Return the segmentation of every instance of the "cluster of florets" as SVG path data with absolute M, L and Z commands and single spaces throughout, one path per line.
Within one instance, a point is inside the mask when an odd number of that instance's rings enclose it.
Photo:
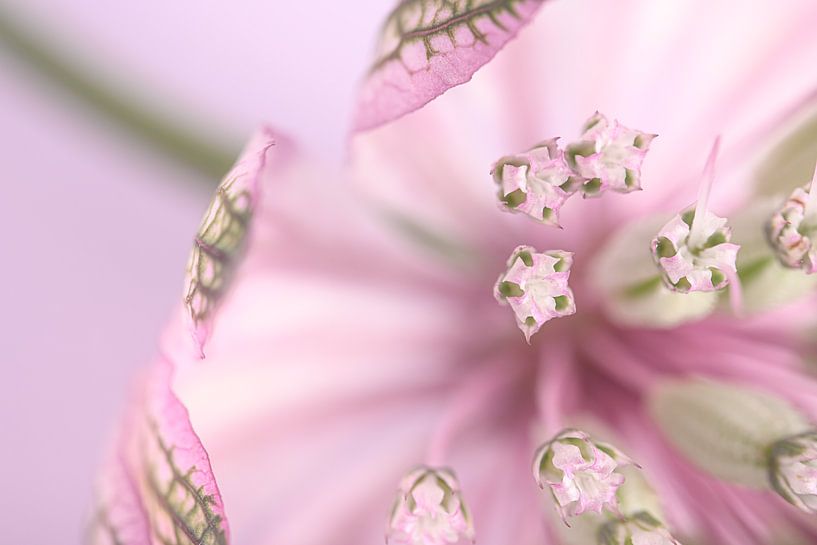
M 548 139 L 524 152 L 503 157 L 493 167 L 492 174 L 499 187 L 500 206 L 505 210 L 524 214 L 546 225 L 559 226 L 561 208 L 572 195 L 598 196 L 607 189 L 625 194 L 641 188 L 641 167 L 654 135 L 631 129 L 596 112 L 584 125 L 580 138 L 563 149 L 558 146 L 558 138 Z M 506 271 L 500 275 L 494 290 L 496 299 L 501 303 L 511 305 L 517 324 L 524 334 L 527 341 L 549 320 L 575 313 L 573 294 L 567 285 L 573 254 L 562 250 L 553 250 L 540 253 L 530 246 L 518 246 L 508 260 Z
M 641 167 L 654 135 L 627 128 L 617 121 L 609 122 L 605 116 L 597 112 L 585 123 L 581 138 L 562 149 L 558 146 L 558 138 L 548 139 L 524 152 L 503 157 L 493 167 L 492 174 L 499 187 L 499 199 L 503 209 L 525 214 L 538 221 L 548 225 L 558 226 L 560 209 L 573 194 L 580 193 L 586 197 L 599 195 L 608 189 L 622 193 L 627 193 L 641 188 Z

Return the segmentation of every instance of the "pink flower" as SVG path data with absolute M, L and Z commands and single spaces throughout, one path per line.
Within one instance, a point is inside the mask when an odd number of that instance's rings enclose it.
M 781 208 L 772 215 L 767 226 L 767 232 L 770 242 L 776 250 L 778 258 L 783 265 L 790 268 L 800 268 L 808 274 L 817 273 L 817 245 L 813 242 L 817 234 L 817 168 L 809 189 L 800 187 L 796 188 Z
M 499 198 L 506 210 L 524 213 L 534 219 L 547 225 L 558 226 L 560 209 L 574 192 L 570 179 L 573 173 L 564 159 L 564 152 L 558 148 L 555 138 L 542 142 L 527 152 L 501 158 L 494 166 L 492 172 L 495 181 L 500 187 Z
M 494 288 L 495 297 L 500 303 L 510 305 L 514 312 L 518 326 L 523 332 L 527 341 L 549 320 L 574 314 L 576 309 L 572 292 L 568 286 L 568 281 L 573 259 L 571 252 L 557 251 L 537 253 L 535 249 L 527 246 L 519 246 L 513 252 L 507 263 L 507 271 L 500 276 Z
M 641 189 L 641 168 L 647 151 L 655 135 L 628 128 L 615 121 L 611 124 L 604 115 L 597 112 L 584 123 L 584 131 L 579 141 L 571 143 L 567 149 L 567 157 L 579 176 L 583 178 L 582 190 L 586 196 L 595 196 L 608 189 L 623 193 L 627 193 Z
M 769 218 L 738 222 L 769 183 L 750 168 L 793 127 L 817 88 L 815 4 L 805 1 L 735 10 L 733 4 L 633 2 L 546 3 L 531 26 L 469 83 L 394 121 L 472 75 L 536 12 L 542 2 L 478 2 L 471 12 L 460 2 L 445 3 L 431 18 L 420 1 L 401 2 L 385 28 L 384 47 L 367 79 L 356 127 L 385 126 L 353 136 L 344 168 L 320 165 L 275 138 L 250 145 L 261 189 L 245 234 L 230 259 L 231 287 L 212 294 L 217 319 L 202 362 L 191 341 L 183 308 L 173 317 L 161 343 L 161 365 L 171 368 L 129 421 L 111 466 L 120 479 L 106 479 L 93 532 L 96 543 L 157 543 L 215 542 L 265 545 L 367 544 L 380 540 L 395 481 L 416 465 L 456 468 L 479 543 L 554 543 L 553 527 L 528 471 L 531 456 L 545 434 L 551 436 L 576 419 L 596 422 L 641 463 L 666 512 L 666 527 L 682 541 L 734 545 L 778 543 L 781 536 L 809 543 L 817 539 L 815 523 L 777 498 L 768 479 L 769 459 L 751 458 L 755 490 L 744 489 L 710 467 L 726 468 L 750 440 L 728 412 L 722 429 L 699 431 L 699 412 L 673 412 L 674 420 L 655 419 L 649 402 L 666 380 L 706 377 L 757 388 L 792 405 L 808 422 L 817 418 L 817 383 L 804 364 L 815 348 L 806 333 L 817 321 L 814 292 L 755 283 L 761 272 L 777 271 L 772 248 L 762 241 L 753 250 L 758 262 L 735 262 L 749 312 L 738 317 L 712 292 L 681 293 L 665 287 L 649 246 L 668 216 L 690 205 L 700 184 L 700 168 L 714 135 L 724 134 L 718 181 L 704 207 L 734 221 L 733 242 L 747 249 Z M 559 211 L 560 231 L 496 209 L 496 185 L 487 172 L 497 158 L 555 134 L 569 134 L 595 109 L 659 134 L 637 179 L 644 191 L 567 201 Z M 534 317 L 538 333 L 529 346 L 519 338 L 517 322 L 490 293 L 510 251 L 520 246 L 569 251 L 576 316 L 545 322 L 549 312 Z M 616 458 L 597 445 L 590 453 L 559 443 L 552 462 L 559 503 L 576 513 L 613 506 L 621 489 Z M 435 519 L 412 539 L 430 543 L 465 534 L 463 520 L 447 518 L 458 508 L 433 483 L 421 478 L 421 513 L 405 503 L 392 523 L 408 533 Z M 602 135 L 585 135 L 601 155 L 586 165 L 611 189 L 628 190 L 627 169 L 641 168 L 639 138 L 647 138 L 615 125 Z M 517 256 L 506 282 L 540 280 L 558 272 L 554 261 L 528 264 Z M 704 468 L 668 438 L 698 436 L 713 465 Z M 530 293 L 530 315 L 556 300 L 550 287 Z M 686 244 L 694 258 L 712 224 L 698 231 L 691 225 Z M 531 180 L 516 164 L 506 196 Z M 633 542 L 667 543 L 667 536 L 638 530 Z M 154 446 L 159 436 L 173 454 L 171 465 Z M 708 393 L 693 402 L 692 409 L 718 404 Z M 774 180 L 786 192 L 803 180 Z M 609 158 L 628 159 L 623 173 Z
M 601 513 L 604 507 L 618 514 L 618 504 L 616 493 L 625 480 L 625 476 L 615 470 L 621 466 L 633 463 L 628 458 L 609 445 L 594 443 L 587 434 L 578 430 L 564 430 L 551 440 L 540 447 L 536 452 L 533 465 L 534 477 L 540 488 L 549 487 L 558 506 L 562 520 L 588 512 Z
M 450 470 L 421 467 L 407 474 L 401 482 L 396 501 L 387 523 L 386 542 L 395 545 L 443 545 L 473 540 L 473 524 L 462 497 L 456 477 Z

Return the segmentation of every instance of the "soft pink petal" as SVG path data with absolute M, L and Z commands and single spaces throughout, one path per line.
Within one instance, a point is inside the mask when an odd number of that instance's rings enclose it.
M 373 128 L 418 109 L 452 87 L 467 82 L 478 69 L 492 58 L 535 14 L 544 0 L 489 0 L 442 2 L 438 0 L 408 0 L 401 2 L 389 16 L 383 28 L 375 62 L 364 82 L 354 122 L 355 130 L 360 131 Z
M 184 288 L 184 299 L 190 331 L 197 350 L 203 359 L 205 345 L 211 335 L 217 307 L 229 286 L 233 271 L 242 254 L 259 197 L 262 173 L 266 166 L 268 150 L 277 144 L 271 129 L 261 128 L 248 143 L 235 165 L 225 176 L 218 188 L 194 238 L 194 244 L 188 262 Z
M 171 388 L 172 364 L 162 358 L 141 382 L 109 460 L 100 477 L 97 500 L 89 535 L 90 543 L 102 545 L 152 545 L 162 543 L 226 545 L 229 541 L 229 529 L 220 493 L 213 474 L 208 455 L 191 425 L 187 411 Z

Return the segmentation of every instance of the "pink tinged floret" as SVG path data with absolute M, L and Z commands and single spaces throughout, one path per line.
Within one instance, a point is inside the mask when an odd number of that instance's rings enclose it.
M 571 183 L 572 172 L 566 162 L 563 151 L 558 148 L 556 137 L 538 145 L 526 152 L 501 158 L 493 167 L 492 174 L 499 187 L 499 200 L 503 210 L 525 214 L 546 225 L 559 226 L 559 210 L 575 191 Z
M 768 239 L 781 263 L 786 267 L 803 270 L 807 274 L 817 273 L 817 211 L 817 167 L 809 187 L 796 188 L 780 209 L 772 215 L 767 224 L 766 228 Z
M 603 114 L 596 112 L 585 124 L 583 133 L 579 140 L 568 145 L 566 155 L 568 162 L 582 182 L 581 188 L 584 196 L 596 196 L 609 189 L 621 193 L 627 193 L 641 189 L 641 168 L 652 141 L 656 135 L 628 128 L 616 121 L 610 122 Z
M 401 1 L 387 19 L 382 31 L 375 61 L 363 84 L 354 120 L 354 131 L 371 129 L 418 109 L 451 88 L 469 81 L 475 72 L 486 63 L 534 17 L 545 0 L 507 0 L 500 2 L 490 0 L 439 2 L 428 0 Z
M 387 521 L 386 532 L 386 543 L 393 545 L 442 545 L 472 542 L 474 538 L 473 524 L 468 510 L 463 500 L 456 477 L 450 470 L 421 467 L 412 471 L 402 479 L 394 506 Z
M 267 160 L 267 152 L 276 142 L 270 129 L 262 128 L 248 143 L 237 162 L 221 182 L 196 234 L 188 262 L 184 286 L 184 302 L 189 329 L 197 352 L 203 359 L 205 345 L 211 336 L 217 307 L 229 285 L 232 274 L 242 254 L 249 233 L 250 225 L 260 194 L 262 177 Z
M 705 166 L 698 201 L 694 208 L 675 216 L 663 227 L 652 241 L 651 248 L 654 259 L 668 288 L 681 293 L 718 291 L 730 284 L 737 290 L 736 282 L 737 276 L 736 259 L 740 246 L 731 242 L 731 230 L 727 225 L 727 220 L 716 215 L 708 210 L 709 193 L 714 179 L 714 169 L 720 141 L 716 139 Z
M 533 469 L 534 477 L 540 488 L 549 487 L 563 520 L 587 512 L 601 513 L 605 509 L 618 514 L 617 491 L 626 478 L 616 470 L 622 466 L 632 464 L 631 460 L 611 446 L 593 441 L 586 433 L 576 430 L 565 430 L 537 450 L 534 458 Z
M 706 292 L 719 290 L 729 285 L 729 279 L 736 274 L 736 261 L 740 246 L 730 243 L 731 231 L 726 225 L 727 221 L 707 211 L 703 229 L 706 234 L 705 244 L 698 246 L 691 246 L 689 242 L 691 219 L 695 212 L 692 211 L 676 216 L 662 228 L 652 242 L 651 249 L 667 286 L 672 290 L 686 293 L 698 291 Z
M 494 290 L 495 298 L 502 304 L 508 304 L 514 312 L 517 324 L 524 334 L 527 341 L 549 320 L 574 314 L 576 310 L 573 293 L 568 284 L 573 258 L 573 253 L 559 250 L 537 253 L 536 249 L 529 246 L 520 246 L 515 249 L 507 263 L 507 270 L 499 277 Z

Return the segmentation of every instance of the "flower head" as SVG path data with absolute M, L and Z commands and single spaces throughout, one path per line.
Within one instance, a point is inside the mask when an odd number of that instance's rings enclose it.
M 680 545 L 665 526 L 657 519 L 647 512 L 643 511 L 619 520 L 613 520 L 603 525 L 599 531 L 598 540 L 599 545 Z
M 651 142 L 656 135 L 628 128 L 613 120 L 611 124 L 603 114 L 597 112 L 586 121 L 581 138 L 568 146 L 566 155 L 569 163 L 583 179 L 582 190 L 585 196 L 595 196 L 608 189 L 622 193 L 627 193 L 641 189 L 641 168 Z
M 492 169 L 494 180 L 499 186 L 499 199 L 506 210 L 523 213 L 544 224 L 558 226 L 560 208 L 574 192 L 570 179 L 573 174 L 565 160 L 563 151 L 558 148 L 557 139 L 553 138 L 539 144 L 526 152 L 501 158 Z
M 781 208 L 772 215 L 766 227 L 767 236 L 780 262 L 785 266 L 790 268 L 801 269 L 808 274 L 817 273 L 817 246 L 815 242 L 817 235 L 817 168 L 815 172 L 810 188 L 802 187 L 796 188 Z
M 499 277 L 494 290 L 495 297 L 501 303 L 510 305 L 515 314 L 517 323 L 528 341 L 546 322 L 554 318 L 567 316 L 575 313 L 576 309 L 572 291 L 567 285 L 573 260 L 572 253 L 559 250 L 538 253 L 534 248 L 527 246 L 520 246 L 515 249 L 507 263 L 508 270 Z
M 500 56 L 479 78 L 419 111 L 356 138 L 349 146 L 350 165 L 326 168 L 299 154 L 282 163 L 272 149 L 245 254 L 217 311 L 218 326 L 203 363 L 189 353 L 189 334 L 174 320 L 160 347 L 174 369 L 173 390 L 188 411 L 178 411 L 212 458 L 237 544 L 365 544 L 383 528 L 382 512 L 394 469 L 416 463 L 419 451 L 432 466 L 412 473 L 403 484 L 386 532 L 393 543 L 442 543 L 470 538 L 472 511 L 484 544 L 550 542 L 535 489 L 525 486 L 532 425 L 555 431 L 580 415 L 599 420 L 630 446 L 649 470 L 669 521 L 704 544 L 776 543 L 757 523 L 758 513 L 786 522 L 788 504 L 718 483 L 731 477 L 768 488 L 768 448 L 776 441 L 806 430 L 788 425 L 775 404 L 747 396 L 656 391 L 665 381 L 678 377 L 716 377 L 727 383 L 761 384 L 778 396 L 813 410 L 817 382 L 804 371 L 803 325 L 814 323 L 815 305 L 805 297 L 796 309 L 741 318 L 719 312 L 717 293 L 670 293 L 653 265 L 649 246 L 663 221 L 623 237 L 624 250 L 613 247 L 623 230 L 650 221 L 665 208 L 684 210 L 691 148 L 707 135 L 722 131 L 732 138 L 724 175 L 725 195 L 741 195 L 723 206 L 733 215 L 754 196 L 745 174 L 756 161 L 763 131 L 780 125 L 779 112 L 791 110 L 778 91 L 795 81 L 786 99 L 813 89 L 813 75 L 796 67 L 811 66 L 815 49 L 794 47 L 760 52 L 776 77 L 758 69 L 758 78 L 713 70 L 693 54 L 663 57 L 664 47 L 651 48 L 650 59 L 631 55 L 633 48 L 656 38 L 652 23 L 643 36 L 629 34 L 629 23 L 652 18 L 631 16 L 618 2 L 594 4 L 592 29 L 584 6 L 553 2 L 516 54 Z M 496 210 L 495 187 L 480 165 L 520 142 L 531 142 L 543 125 L 560 130 L 578 125 L 596 102 L 625 119 L 641 119 L 665 135 L 646 191 L 623 198 L 581 201 L 560 210 L 565 230 L 547 229 Z M 400 74 L 377 87 L 397 99 L 445 82 L 459 53 L 476 55 L 529 6 L 542 2 L 438 2 L 401 1 L 389 27 L 396 35 L 371 76 Z M 628 458 L 579 431 L 566 431 L 537 451 L 534 473 L 564 516 L 620 511 L 621 519 L 655 508 L 627 506 Z M 596 161 L 599 170 L 583 190 L 633 188 L 632 167 L 645 142 L 599 122 L 585 131 L 592 148 L 574 156 Z M 116 520 L 115 531 L 126 532 L 125 522 L 141 519 L 151 539 L 188 512 L 186 503 L 161 502 L 144 473 L 156 460 L 135 448 L 125 469 L 139 477 L 132 509 Z M 754 11 L 706 10 L 706 26 L 718 27 L 718 41 L 708 41 L 709 32 L 690 42 L 715 62 L 733 58 L 724 44 L 747 44 L 735 19 L 754 15 Z M 592 273 L 594 256 L 633 252 L 647 262 L 602 270 L 602 275 L 626 277 L 606 292 Z M 704 197 L 681 244 L 697 259 L 710 238 Z M 501 270 L 495 297 L 510 306 L 527 337 L 538 331 L 540 342 L 529 347 L 507 334 L 516 326 L 488 293 Z M 639 321 L 625 321 L 604 302 L 611 294 L 639 302 Z M 817 49 L 812 8 L 768 11 L 798 20 Z M 454 477 L 432 467 L 451 462 L 475 493 L 466 510 Z M 678 312 L 659 329 L 653 326 L 671 305 L 704 300 L 701 312 Z M 547 320 L 574 312 L 572 290 L 582 290 L 582 316 L 541 327 Z M 666 538 L 659 530 L 630 526 L 633 542 Z M 792 525 L 788 530 L 803 543 L 814 543 L 814 528 Z M 594 85 L 585 76 L 603 58 L 605 85 Z M 101 503 L 102 513 L 118 506 L 107 499 L 125 496 L 127 480 Z M 645 68 L 644 63 L 679 62 L 672 74 Z M 677 84 L 697 69 L 704 77 L 690 86 Z M 576 267 L 569 252 L 537 252 L 533 247 L 575 250 Z M 726 73 L 740 85 L 717 87 Z M 701 10 L 690 8 L 683 20 L 697 20 Z M 566 43 L 572 55 L 551 55 Z M 756 29 L 766 29 L 769 14 L 764 12 Z M 194 522 L 210 519 L 198 508 Z M 522 245 L 506 264 L 507 250 Z M 765 217 L 752 228 L 762 235 Z M 557 157 L 546 144 L 547 161 Z
M 395 545 L 442 545 L 473 541 L 474 533 L 471 517 L 463 500 L 456 477 L 450 470 L 421 467 L 410 472 L 402 479 L 394 506 L 387 522 L 386 535 L 387 543 Z
M 802 510 L 813 514 L 817 513 L 817 432 L 811 431 L 783 439 L 774 444 L 771 449 L 770 464 L 770 475 L 772 486 L 776 492 L 789 502 Z
M 618 512 L 617 491 L 626 479 L 617 469 L 622 466 L 632 464 L 632 461 L 612 446 L 594 441 L 585 432 L 569 429 L 561 432 L 550 441 L 540 446 L 535 455 L 533 465 L 533 474 L 538 485 L 542 488 L 549 486 L 562 518 L 577 516 L 589 511 L 599 513 L 605 508 Z

